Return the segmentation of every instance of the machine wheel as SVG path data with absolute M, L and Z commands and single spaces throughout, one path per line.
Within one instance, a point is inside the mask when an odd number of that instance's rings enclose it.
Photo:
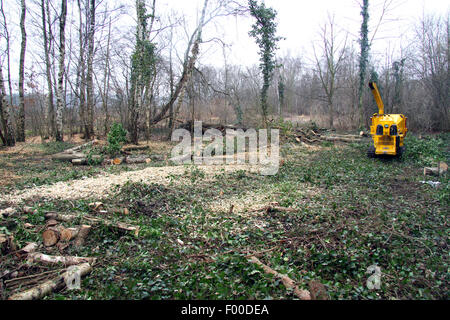
M 375 158 L 376 156 L 376 150 L 374 146 L 373 146 L 369 147 L 369 148 L 367 152 L 367 156 L 370 158 Z

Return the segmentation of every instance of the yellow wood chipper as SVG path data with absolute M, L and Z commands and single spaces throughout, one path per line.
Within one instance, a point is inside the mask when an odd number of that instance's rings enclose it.
M 373 144 L 368 151 L 368 156 L 372 158 L 381 155 L 385 155 L 401 157 L 405 150 L 404 139 L 408 131 L 407 126 L 407 117 L 401 114 L 384 114 L 384 105 L 375 82 L 370 82 L 369 86 L 371 90 L 379 109 L 379 112 L 371 117 L 370 133 L 373 139 Z

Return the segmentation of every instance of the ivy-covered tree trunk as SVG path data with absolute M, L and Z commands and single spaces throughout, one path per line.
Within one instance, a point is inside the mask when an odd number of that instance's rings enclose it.
M 140 117 L 143 113 L 144 98 L 150 96 L 151 86 L 151 80 L 154 73 L 155 55 L 155 46 L 149 41 L 149 34 L 148 19 L 155 15 L 148 15 L 147 12 L 145 0 L 136 0 L 137 21 L 136 40 L 136 46 L 133 54 L 131 58 L 131 85 L 129 107 L 129 118 L 128 129 L 130 134 L 131 142 L 137 144 L 139 137 L 139 121 Z
M 361 49 L 359 67 L 359 82 L 358 101 L 358 105 L 360 120 L 360 127 L 361 129 L 365 127 L 364 111 L 363 104 L 363 91 L 365 87 L 365 79 L 367 71 L 367 67 L 370 47 L 369 45 L 368 34 L 369 10 L 369 0 L 363 0 L 362 9 L 361 13 L 363 20 L 361 27 L 360 36 L 360 47 Z
M 285 102 L 285 86 L 284 81 L 282 76 L 280 75 L 278 83 L 278 92 L 279 108 L 278 112 L 280 117 L 282 116 L 282 114 Z
M 21 142 L 25 142 L 25 113 L 24 90 L 24 71 L 25 57 L 27 36 L 25 27 L 26 11 L 26 7 L 25 0 L 21 0 L 21 16 L 20 20 L 21 38 L 21 46 L 19 68 L 19 111 L 17 121 L 17 141 Z
M 275 68 L 276 68 L 275 51 L 278 49 L 277 42 L 283 38 L 276 36 L 277 25 L 275 21 L 277 12 L 271 8 L 266 8 L 264 3 L 258 4 L 257 0 L 249 0 L 250 14 L 256 19 L 256 23 L 252 27 L 252 29 L 249 33 L 250 36 L 254 37 L 259 47 L 260 61 L 260 67 L 263 77 L 263 85 L 261 91 L 261 105 L 263 122 L 266 127 L 267 125 L 269 104 L 268 106 L 268 93 Z

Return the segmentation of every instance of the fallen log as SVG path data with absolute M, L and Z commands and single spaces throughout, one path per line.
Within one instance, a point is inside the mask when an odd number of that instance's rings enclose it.
M 47 213 L 45 216 L 46 219 L 54 219 L 65 222 L 70 222 L 76 219 L 80 218 L 92 224 L 102 224 L 113 229 L 124 232 L 128 232 L 132 233 L 136 236 L 138 236 L 140 230 L 140 226 L 135 226 L 124 223 L 118 222 L 112 222 L 107 220 L 89 216 L 87 215 L 81 216 L 65 214 L 51 213 Z
M 321 139 L 326 141 L 335 142 L 344 142 L 348 143 L 359 142 L 364 141 L 360 138 L 350 138 L 334 136 L 322 136 Z
M 71 222 L 76 219 L 80 217 L 76 215 L 65 214 L 61 214 L 53 212 L 50 212 L 45 214 L 45 218 L 48 219 L 54 219 L 58 221 L 65 222 Z
M 57 244 L 60 238 L 60 232 L 57 228 L 51 227 L 49 228 L 48 228 L 42 233 L 42 237 L 44 246 L 48 247 L 53 246 Z
M 37 212 L 37 210 L 33 209 L 34 208 L 27 206 L 25 206 L 22 208 L 23 212 L 23 213 L 28 214 L 32 214 Z
M 93 224 L 102 224 L 110 228 L 123 232 L 129 232 L 133 234 L 137 237 L 139 234 L 140 228 L 139 226 L 135 226 L 124 223 L 118 222 L 112 222 L 104 219 L 100 219 L 91 217 L 86 217 L 86 216 L 82 218 Z
M 433 176 L 439 176 L 447 173 L 448 169 L 448 165 L 444 162 L 440 162 L 437 167 L 425 167 L 424 170 L 424 176 L 428 176 L 426 175 Z
M 79 247 L 83 246 L 86 239 L 91 229 L 91 226 L 89 225 L 82 225 L 78 233 L 77 237 L 74 242 L 75 247 Z
M 94 203 L 89 203 L 88 206 L 90 210 L 94 211 L 94 212 L 99 210 L 103 208 L 104 204 L 101 202 L 92 202 Z
M 52 256 L 37 252 L 33 252 L 27 255 L 27 259 L 29 262 L 36 263 L 42 263 L 47 265 L 51 265 L 60 264 L 67 266 L 76 265 L 83 263 L 95 264 L 96 258 L 88 257 L 63 256 Z
M 146 157 L 126 157 L 125 159 L 125 163 L 130 164 L 151 163 L 151 159 L 145 156 Z
M 431 167 L 425 167 L 423 171 L 423 175 L 425 176 L 429 175 L 430 176 L 439 176 L 440 172 L 439 168 Z
M 74 153 L 82 149 L 82 148 L 97 144 L 99 142 L 95 139 L 91 141 L 81 145 L 68 149 L 62 152 L 65 153 Z
M 129 146 L 125 146 L 120 149 L 124 152 L 137 151 L 148 150 L 150 147 L 147 145 L 133 145 Z
M 122 158 L 115 158 L 111 160 L 110 159 L 110 164 L 113 165 L 119 165 L 123 163 L 125 159 L 125 157 L 120 157 Z
M 42 236 L 44 245 L 48 247 L 52 246 L 56 244 L 60 241 L 64 242 L 68 242 L 74 238 L 78 235 L 79 229 L 77 228 L 66 228 L 62 226 L 52 226 L 50 227 L 49 227 L 43 232 Z
M 53 279 L 44 282 L 30 289 L 23 292 L 17 293 L 9 297 L 8 300 L 35 300 L 40 299 L 49 294 L 55 290 L 62 288 L 65 284 L 65 279 L 69 279 L 69 277 L 74 273 L 67 271 L 60 275 L 59 275 Z M 92 266 L 88 263 L 84 263 L 74 267 L 76 272 L 80 275 L 80 277 L 84 276 L 91 272 Z
M 268 266 L 262 263 L 257 257 L 253 256 L 251 256 L 249 261 L 259 266 L 263 269 L 265 273 L 270 274 L 274 276 L 274 278 L 280 279 L 284 286 L 289 290 L 293 290 L 294 294 L 301 300 L 311 300 L 311 295 L 309 291 L 307 290 L 299 289 L 297 285 L 295 285 L 295 282 L 286 275 L 279 273 Z
M 72 161 L 71 161 L 73 165 L 87 165 L 87 159 L 85 158 L 82 158 L 78 159 L 72 159 Z
M 301 141 L 299 142 L 305 142 L 309 144 L 318 143 L 318 142 L 322 142 L 321 138 L 317 139 L 314 138 L 312 139 L 309 138 L 304 136 L 300 136 L 296 137 Z
M 30 253 L 35 252 L 38 246 L 38 244 L 36 243 L 28 243 L 25 247 L 20 250 L 22 251 L 29 254 Z
M 86 158 L 86 154 L 77 152 L 73 153 L 68 153 L 62 152 L 64 153 L 58 153 L 53 155 L 52 158 L 53 160 L 64 161 L 68 161 L 70 162 L 75 159 L 84 159 Z
M 308 283 L 308 284 L 311 297 L 312 300 L 328 300 L 328 295 L 327 291 L 325 287 L 322 283 L 312 280 Z

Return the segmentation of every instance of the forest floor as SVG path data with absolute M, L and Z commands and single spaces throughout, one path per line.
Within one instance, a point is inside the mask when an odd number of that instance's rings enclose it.
M 33 140 L 10 149 L 0 150 L 0 209 L 32 207 L 34 212 L 3 218 L 0 223 L 0 233 L 13 235 L 19 249 L 31 242 L 42 244 L 42 232 L 46 213 L 77 214 L 80 219 L 62 224 L 72 228 L 87 214 L 111 221 L 140 226 L 139 235 L 120 233 L 102 224 L 94 225 L 83 246 L 39 247 L 38 251 L 52 255 L 97 257 L 92 272 L 82 279 L 81 290 L 70 291 L 66 289 L 47 295 L 44 299 L 296 299 L 295 294 L 250 261 L 248 256 L 257 256 L 264 264 L 294 280 L 300 288 L 307 289 L 311 280 L 323 284 L 330 299 L 449 299 L 449 219 L 450 187 L 448 176 L 423 177 L 423 167 L 433 165 L 438 160 L 449 162 L 450 134 L 421 138 L 410 135 L 407 140 L 407 152 L 403 159 L 369 159 L 366 155 L 367 143 L 337 144 L 326 142 L 308 147 L 286 140 L 281 147 L 282 165 L 276 176 L 262 176 L 251 166 L 173 166 L 165 160 L 173 144 L 161 142 L 150 142 L 150 149 L 144 152 L 154 161 L 137 165 L 74 166 L 70 163 L 51 161 L 51 155 L 71 147 L 71 143 L 41 143 Z M 20 278 L 33 279 L 33 274 L 48 275 L 62 271 L 61 266 L 50 267 L 32 263 L 25 264 L 21 255 L 13 253 L 0 256 L 0 277 L 3 270 L 18 270 Z M 19 282 L 8 280 L 0 288 L 0 299 L 35 285 L 37 281 Z M 381 289 L 369 290 L 365 283 L 371 275 L 367 271 L 373 264 L 381 268 Z M 88 204 L 101 201 L 105 207 L 128 208 L 129 214 L 93 212 Z M 442 182 L 438 189 L 423 183 L 422 179 Z M 266 209 L 270 203 L 291 210 Z

